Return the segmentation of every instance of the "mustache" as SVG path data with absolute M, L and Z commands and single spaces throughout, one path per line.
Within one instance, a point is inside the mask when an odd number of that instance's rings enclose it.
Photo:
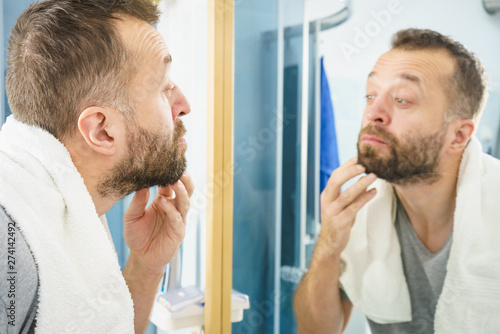
M 187 131 L 182 121 L 183 120 L 178 120 L 175 125 L 174 135 L 173 140 L 174 142 L 178 142 L 186 133 Z
M 379 126 L 373 125 L 374 124 L 369 124 L 364 128 L 360 131 L 359 138 L 357 139 L 361 139 L 363 135 L 371 135 L 375 136 L 379 138 L 388 144 L 397 143 L 397 140 L 394 135 L 393 135 L 386 130 Z

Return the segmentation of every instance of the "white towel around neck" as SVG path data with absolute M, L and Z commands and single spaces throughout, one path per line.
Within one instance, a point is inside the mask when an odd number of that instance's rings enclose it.
M 69 333 L 134 333 L 134 312 L 132 298 L 119 267 L 117 256 L 109 236 L 105 219 L 100 219 L 82 178 L 74 165 L 68 152 L 61 142 L 44 130 L 21 123 L 10 116 L 0 132 L 0 203 L 18 226 L 32 251 L 38 269 L 39 283 L 39 301 L 36 319 L 37 323 L 36 334 Z
M 437 304 L 434 326 L 436 334 L 453 333 L 500 333 L 500 161 L 482 153 L 481 146 L 477 138 L 473 137 L 463 154 L 458 177 L 456 207 L 454 218 L 453 240 L 447 265 L 447 273 L 442 291 Z M 369 318 L 378 323 L 385 324 L 411 321 L 412 315 L 409 291 L 404 274 L 399 242 L 394 224 L 396 209 L 396 201 L 392 186 L 383 180 L 376 180 L 377 196 L 361 209 L 356 218 L 347 247 L 341 256 L 343 265 L 340 283 L 354 305 Z

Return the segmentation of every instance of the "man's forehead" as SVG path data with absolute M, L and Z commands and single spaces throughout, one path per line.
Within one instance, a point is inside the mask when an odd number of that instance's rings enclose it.
M 454 59 L 444 50 L 420 50 L 410 51 L 394 49 L 383 54 L 377 61 L 372 71 L 368 74 L 368 79 L 379 79 L 379 77 L 393 76 L 418 84 L 427 82 L 428 80 L 433 81 L 449 77 L 454 72 Z
M 122 15 L 117 22 L 117 28 L 123 40 L 126 47 L 133 52 L 143 56 L 157 57 L 159 61 L 164 62 L 167 66 L 171 61 L 172 59 L 167 46 L 161 34 L 154 28 L 146 22 L 127 16 Z

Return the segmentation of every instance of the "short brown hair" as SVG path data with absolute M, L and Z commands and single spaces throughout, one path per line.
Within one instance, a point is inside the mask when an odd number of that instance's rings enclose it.
M 130 106 L 128 100 L 127 83 L 135 72 L 134 57 L 130 51 L 125 48 L 114 24 L 121 14 L 141 20 L 153 25 L 159 20 L 159 12 L 157 6 L 150 0 L 45 0 L 29 6 L 18 19 L 9 39 L 9 51 L 7 64 L 6 91 L 11 110 L 16 119 L 22 122 L 45 129 L 60 139 L 72 135 L 77 128 L 77 120 L 82 110 L 92 105 L 115 107 L 122 110 Z
M 448 94 L 449 106 L 448 111 L 445 116 L 447 120 L 458 119 L 472 119 L 477 123 L 487 98 L 488 83 L 485 71 L 479 59 L 470 51 L 460 43 L 453 40 L 449 37 L 428 29 L 416 29 L 412 28 L 398 31 L 394 36 L 392 40 L 392 48 L 410 51 L 417 50 L 446 50 L 455 60 L 455 70 L 453 75 L 450 79 L 450 88 Z

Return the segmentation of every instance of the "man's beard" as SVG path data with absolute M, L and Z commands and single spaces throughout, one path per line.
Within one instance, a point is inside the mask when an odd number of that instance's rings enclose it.
M 404 136 L 399 140 L 382 128 L 377 126 L 369 125 L 360 131 L 357 147 L 358 149 L 358 162 L 366 168 L 366 173 L 374 173 L 379 177 L 391 183 L 399 185 L 407 185 L 420 183 L 431 184 L 440 179 L 440 175 L 437 171 L 439 163 L 439 156 L 444 143 L 446 131 L 444 126 L 435 133 L 424 137 L 416 137 L 408 135 Z M 374 135 L 386 143 L 389 150 L 389 156 L 382 155 L 379 148 L 368 145 L 361 145 L 361 138 L 365 135 Z
M 109 197 L 111 196 L 121 198 L 128 194 L 141 189 L 158 185 L 165 186 L 173 184 L 180 179 L 186 168 L 185 147 L 179 148 L 179 140 L 185 135 L 186 131 L 182 121 L 177 121 L 174 133 L 171 139 L 166 134 L 150 132 L 140 127 L 136 124 L 132 124 L 131 129 L 127 124 L 128 142 L 128 156 L 115 166 L 103 179 L 98 188 L 99 193 L 104 197 Z

